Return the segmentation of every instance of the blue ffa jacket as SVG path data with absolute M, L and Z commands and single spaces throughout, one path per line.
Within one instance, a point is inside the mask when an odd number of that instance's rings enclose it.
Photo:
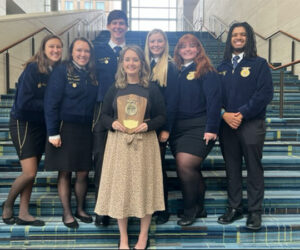
M 231 61 L 227 60 L 223 61 L 218 68 L 222 81 L 223 105 L 226 112 L 240 112 L 245 120 L 256 119 L 265 119 L 266 108 L 273 98 L 273 84 L 270 70 L 266 60 L 260 57 L 255 57 L 253 58 L 243 58 L 236 68 L 234 72 Z
M 56 68 L 51 75 L 46 92 L 45 99 L 45 114 L 48 136 L 60 134 L 60 123 L 63 121 L 74 123 L 92 123 L 94 107 L 96 99 L 98 85 L 91 82 L 89 74 L 87 71 L 74 67 L 74 72 L 71 74 L 67 72 L 67 64 L 62 64 Z
M 176 66 L 173 62 L 169 61 L 168 65 L 167 80 L 167 86 L 165 87 L 160 87 L 157 82 L 157 84 L 164 98 L 166 108 L 167 112 L 167 121 L 164 126 L 159 129 L 162 131 L 167 131 L 171 132 L 175 120 L 177 109 L 179 97 L 179 88 L 178 75 L 178 71 Z
M 177 119 L 189 119 L 207 116 L 205 132 L 218 133 L 220 122 L 220 114 L 222 102 L 222 98 L 220 80 L 218 74 L 215 72 L 209 72 L 202 76 L 198 79 L 195 79 L 194 74 L 197 66 L 193 63 L 190 65 L 179 74 L 179 82 L 180 86 L 179 101 L 178 108 Z
M 27 66 L 20 76 L 18 80 L 17 88 L 14 103 L 11 112 L 12 117 L 20 120 L 33 122 L 44 123 L 44 96 L 49 77 L 49 75 L 38 72 L 38 66 L 36 62 L 34 62 L 27 65 Z
M 95 47 L 96 65 L 97 78 L 99 85 L 97 98 L 97 102 L 102 102 L 107 91 L 110 87 L 115 81 L 115 76 L 117 69 L 118 63 L 118 59 L 115 53 L 108 43 L 100 45 L 99 45 Z

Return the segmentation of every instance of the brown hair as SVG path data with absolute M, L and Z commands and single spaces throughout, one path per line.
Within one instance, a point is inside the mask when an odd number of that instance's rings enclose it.
M 196 63 L 196 67 L 195 78 L 198 78 L 210 71 L 216 71 L 207 55 L 206 54 L 204 49 L 199 39 L 192 34 L 184 34 L 179 40 L 175 48 L 174 53 L 174 60 L 178 68 L 181 69 L 181 67 L 184 61 L 182 57 L 179 54 L 180 49 L 182 48 L 183 44 L 187 43 L 191 43 L 195 44 L 198 50 L 198 54 L 194 60 L 195 65 Z
M 38 71 L 41 73 L 49 74 L 49 67 L 51 64 L 50 60 L 49 60 L 44 52 L 45 52 L 45 46 L 48 41 L 52 39 L 57 39 L 61 42 L 61 46 L 63 47 L 63 43 L 60 37 L 56 35 L 51 34 L 46 36 L 45 36 L 42 41 L 39 49 L 37 53 L 33 56 L 24 64 L 24 68 L 26 68 L 30 62 L 36 62 L 38 66 Z M 62 60 L 58 60 L 60 61 L 56 63 L 58 63 Z
M 76 37 L 72 42 L 69 48 L 68 54 L 67 65 L 67 69 L 68 73 L 73 74 L 74 70 L 73 58 L 72 54 L 74 46 L 77 41 L 82 41 L 87 43 L 89 47 L 90 51 L 90 56 L 89 61 L 85 67 L 89 74 L 91 80 L 93 85 L 98 85 L 97 78 L 96 80 L 95 63 L 95 58 L 94 47 L 90 40 L 87 39 L 83 37 Z

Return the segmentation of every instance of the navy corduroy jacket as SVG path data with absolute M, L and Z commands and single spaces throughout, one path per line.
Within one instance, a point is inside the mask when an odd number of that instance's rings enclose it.
M 264 119 L 266 114 L 266 108 L 273 98 L 273 84 L 270 69 L 265 59 L 258 57 L 252 58 L 243 58 L 234 71 L 230 60 L 226 60 L 221 63 L 218 68 L 221 77 L 223 98 L 223 106 L 226 112 L 240 112 L 245 120 L 258 119 Z
M 89 72 L 74 67 L 74 72 L 71 74 L 67 73 L 67 64 L 61 64 L 53 70 L 53 72 L 50 77 L 45 96 L 45 114 L 47 130 L 49 136 L 59 134 L 60 122 L 63 121 L 74 123 L 91 123 L 93 119 L 93 113 L 97 95 L 98 85 L 92 82 L 89 75 Z
M 29 63 L 20 76 L 18 80 L 16 93 L 13 106 L 11 112 L 12 117 L 20 120 L 33 122 L 44 123 L 44 96 L 46 88 L 49 78 L 49 74 L 44 74 L 39 72 L 37 62 Z

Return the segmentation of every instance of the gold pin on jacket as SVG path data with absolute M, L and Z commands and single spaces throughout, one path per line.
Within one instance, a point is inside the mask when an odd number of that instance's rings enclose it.
M 191 80 L 195 79 L 195 71 L 190 71 L 192 72 L 189 72 L 186 78 L 188 79 L 186 80 Z
M 242 67 L 242 69 L 240 73 L 242 77 L 248 77 L 250 74 L 250 68 L 252 67 Z

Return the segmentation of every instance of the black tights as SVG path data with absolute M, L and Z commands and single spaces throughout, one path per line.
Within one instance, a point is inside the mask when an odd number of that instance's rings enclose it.
M 73 221 L 73 217 L 71 207 L 71 182 L 72 172 L 66 171 L 59 171 L 58 176 L 58 191 L 60 199 L 62 203 L 63 208 L 63 212 L 64 222 L 68 223 Z M 82 171 L 80 172 L 76 172 L 76 177 L 75 186 L 74 186 L 77 205 L 77 214 L 81 215 L 82 216 L 88 216 L 84 211 L 85 200 L 87 192 L 88 186 L 88 171 Z
M 179 177 L 181 184 L 184 206 L 184 214 L 187 216 L 193 216 L 200 207 L 201 210 L 204 205 L 205 187 L 204 179 L 201 172 L 201 164 L 203 160 L 202 158 L 191 154 L 185 153 L 177 153 L 176 155 L 177 173 Z

